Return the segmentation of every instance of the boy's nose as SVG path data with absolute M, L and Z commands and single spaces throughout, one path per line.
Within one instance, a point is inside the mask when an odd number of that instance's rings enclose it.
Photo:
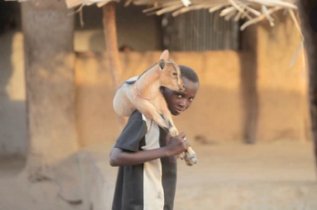
M 187 99 L 182 99 L 181 101 L 180 99 L 179 106 L 181 106 L 181 108 L 186 108 L 187 105 L 186 100 Z

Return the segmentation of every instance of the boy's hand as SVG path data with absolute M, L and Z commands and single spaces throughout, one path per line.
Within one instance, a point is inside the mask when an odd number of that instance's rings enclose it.
M 187 150 L 188 146 L 189 146 L 187 142 L 186 137 L 184 133 L 180 133 L 179 135 L 173 137 L 169 134 L 167 134 L 166 139 L 166 145 L 165 147 L 167 151 L 167 156 L 170 156 L 177 155 Z

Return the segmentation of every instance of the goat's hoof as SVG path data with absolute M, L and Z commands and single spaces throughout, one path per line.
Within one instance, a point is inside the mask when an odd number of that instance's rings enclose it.
M 198 160 L 196 154 L 185 152 L 184 159 L 187 165 L 191 166 L 197 164 Z

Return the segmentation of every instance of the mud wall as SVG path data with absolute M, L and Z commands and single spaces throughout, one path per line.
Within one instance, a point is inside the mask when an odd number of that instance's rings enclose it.
M 202 53 L 192 52 L 172 52 L 171 57 L 179 64 L 188 65 L 196 70 L 201 80 L 201 88 L 191 108 L 181 116 L 175 117 L 176 125 L 193 139 L 209 143 L 225 141 L 244 141 L 243 133 L 245 126 L 245 105 L 242 95 L 242 82 L 248 82 L 241 78 L 241 68 L 255 68 L 245 60 L 249 55 L 232 51 L 211 51 Z M 256 67 L 258 72 L 257 83 L 258 107 L 259 113 L 256 131 L 256 141 L 295 140 L 307 140 L 307 104 L 305 70 L 302 57 L 296 57 L 295 64 L 290 65 L 287 58 L 283 61 L 280 54 L 268 55 L 265 62 L 264 56 L 260 56 Z M 112 109 L 112 98 L 114 91 L 111 81 L 109 70 L 105 69 L 102 62 L 102 54 L 82 53 L 77 56 L 76 70 L 77 74 L 77 104 L 78 128 L 81 146 L 109 141 L 114 141 L 120 130 L 120 125 Z M 124 69 L 124 74 L 121 80 L 127 79 L 131 76 L 139 74 L 159 59 L 160 52 L 129 52 L 120 54 Z M 269 45 L 264 42 L 263 45 Z
M 244 94 L 246 85 L 251 85 L 256 95 L 257 103 L 257 117 L 255 122 L 250 123 L 254 128 L 256 142 L 286 140 L 304 141 L 309 139 L 309 124 L 307 108 L 307 75 L 304 64 L 304 57 L 299 34 L 291 20 L 282 17 L 273 29 L 265 23 L 252 27 L 244 34 L 243 39 L 250 46 L 239 51 L 176 52 L 172 52 L 171 56 L 177 63 L 190 66 L 198 72 L 201 82 L 201 88 L 191 108 L 181 116 L 175 118 L 178 128 L 188 133 L 192 139 L 197 139 L 204 142 L 244 141 L 246 124 L 248 120 L 245 112 L 251 108 L 246 105 L 251 101 Z M 114 141 L 121 128 L 119 123 L 112 109 L 112 98 L 114 90 L 111 82 L 109 70 L 104 67 L 103 53 L 90 52 L 87 48 L 85 52 L 77 53 L 76 64 L 76 112 L 78 137 L 79 144 L 82 146 Z M 25 155 L 28 145 L 26 120 L 23 42 L 23 37 L 21 33 L 7 33 L 0 37 L 1 46 L 0 69 L 0 154 L 5 155 L 19 154 Z M 124 74 L 121 80 L 140 73 L 158 60 L 160 52 L 156 51 L 136 52 L 121 52 L 121 58 L 124 68 Z

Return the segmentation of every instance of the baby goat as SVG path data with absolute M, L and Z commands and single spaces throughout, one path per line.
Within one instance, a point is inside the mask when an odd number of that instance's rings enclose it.
M 174 61 L 170 59 L 168 50 L 164 50 L 161 55 L 159 62 L 155 64 L 145 71 L 138 77 L 129 80 L 119 87 L 115 94 L 113 101 L 113 107 L 116 114 L 122 117 L 127 117 L 136 109 L 140 111 L 146 118 L 154 120 L 158 125 L 169 130 L 170 135 L 175 136 L 179 134 L 178 129 L 176 128 L 166 102 L 160 90 L 161 85 L 175 91 L 184 91 L 184 86 L 181 78 L 179 66 Z M 184 159 L 188 165 L 193 165 L 198 161 L 195 153 L 189 146 L 184 155 Z

